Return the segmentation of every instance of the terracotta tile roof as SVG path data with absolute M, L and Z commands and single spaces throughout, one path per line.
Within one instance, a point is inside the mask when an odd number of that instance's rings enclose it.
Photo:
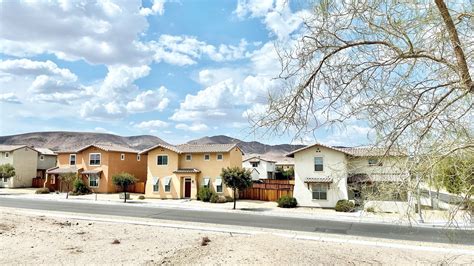
M 351 156 L 358 157 L 363 157 L 378 156 L 378 157 L 386 155 L 388 156 L 407 156 L 407 154 L 397 149 L 392 149 L 386 154 L 386 148 L 380 147 L 369 147 L 371 146 L 363 147 L 346 147 L 330 146 L 319 143 L 314 143 L 316 144 L 309 145 L 291 152 L 286 155 L 288 157 L 293 157 L 295 153 L 311 148 L 315 146 L 319 146 L 323 147 L 344 153 Z
M 257 162 L 264 161 L 272 163 L 274 163 L 277 161 L 272 160 L 262 156 L 256 155 L 252 155 L 254 156 L 250 156 L 244 159 L 243 162 L 248 161 L 252 163 L 253 162 Z
M 194 168 L 180 168 L 182 169 L 178 169 L 173 172 L 174 173 L 198 173 L 202 172 L 198 169 Z
M 25 145 L 0 145 L 0 151 L 3 152 L 8 152 L 13 151 L 24 147 L 28 147 Z
M 350 155 L 352 155 L 351 154 L 344 150 L 339 148 L 326 145 L 319 143 L 314 143 L 316 144 L 309 145 L 305 147 L 295 150 L 285 155 L 288 157 L 290 157 L 294 156 L 295 153 L 300 152 L 307 149 L 311 148 L 315 146 L 319 146 L 323 147 L 337 151 Z
M 79 169 L 77 167 L 73 166 L 71 167 L 55 167 L 47 170 L 46 173 L 51 174 L 58 174 L 73 173 L 77 173 Z
M 41 154 L 44 155 L 57 155 L 56 153 L 49 149 L 45 148 L 33 148 Z
M 75 149 L 67 150 L 57 151 L 57 153 L 78 153 L 90 147 L 95 147 L 105 151 L 132 153 L 139 153 L 139 151 L 131 148 L 114 144 L 91 144 Z
M 234 144 L 202 144 L 198 145 L 192 144 L 183 144 L 174 146 L 170 145 L 159 144 L 139 152 L 142 153 L 146 153 L 157 148 L 164 148 L 175 152 L 179 154 L 188 153 L 210 153 L 223 152 L 223 153 L 231 151 L 235 147 L 238 145 Z

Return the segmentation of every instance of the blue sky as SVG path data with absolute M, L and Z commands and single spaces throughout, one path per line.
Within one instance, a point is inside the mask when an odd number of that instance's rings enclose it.
M 274 44 L 289 44 L 298 37 L 302 19 L 310 14 L 309 7 L 298 1 L 289 4 L 285 1 L 200 1 L 124 0 L 81 3 L 77 1 L 39 2 L 3 1 L 0 7 L 0 60 L 0 136 L 36 131 L 72 131 L 107 132 L 123 135 L 152 134 L 174 144 L 201 137 L 222 134 L 246 140 L 255 140 L 267 143 L 287 143 L 293 141 L 292 135 L 264 137 L 251 134 L 247 117 L 264 109 L 268 92 L 279 86 L 279 81 L 274 79 L 279 73 L 279 63 Z M 304 138 L 304 142 L 320 141 L 330 144 L 348 145 L 363 144 L 370 129 L 358 123 L 347 125 L 348 130 L 320 130 L 316 134 Z

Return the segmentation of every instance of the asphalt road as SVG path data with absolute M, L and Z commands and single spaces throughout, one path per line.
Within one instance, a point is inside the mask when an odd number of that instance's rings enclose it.
M 474 245 L 474 230 L 451 230 L 423 227 L 412 227 L 397 225 L 350 222 L 282 217 L 250 214 L 219 212 L 176 209 L 138 206 L 132 206 L 140 203 L 132 203 L 125 205 L 71 202 L 66 202 L 39 200 L 0 197 L 0 206 L 29 209 L 68 212 L 88 214 L 96 214 L 157 219 L 163 220 L 196 222 L 214 224 L 242 226 L 310 232 L 320 232 L 345 235 L 361 236 L 392 239 L 447 243 L 454 243 Z

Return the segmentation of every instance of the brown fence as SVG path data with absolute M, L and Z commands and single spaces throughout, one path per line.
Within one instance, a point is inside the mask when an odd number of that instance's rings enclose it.
M 132 185 L 128 186 L 127 191 L 133 193 L 140 193 L 144 194 L 145 192 L 145 182 L 138 182 Z M 121 191 L 120 187 L 117 187 L 117 192 Z
M 276 201 L 281 197 L 286 195 L 293 196 L 293 192 L 294 182 L 291 180 L 263 180 L 262 179 L 263 183 L 253 183 L 252 187 L 245 190 L 239 192 L 239 199 L 246 199 L 266 201 Z
M 32 187 L 35 188 L 42 188 L 44 185 L 45 179 L 43 178 L 33 178 L 32 181 Z

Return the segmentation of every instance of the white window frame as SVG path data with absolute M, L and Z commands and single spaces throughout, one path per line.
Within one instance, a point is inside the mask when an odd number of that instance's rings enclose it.
M 168 184 L 164 183 L 164 192 L 168 193 L 172 191 L 171 190 L 172 181 L 171 178 Z
M 258 168 L 259 163 L 257 162 L 252 162 L 251 165 L 253 168 Z
M 167 166 L 169 162 L 169 156 L 166 154 L 158 154 L 156 157 L 156 165 L 159 166 Z M 162 157 L 166 156 L 167 157 L 166 164 L 158 164 L 158 158 L 161 156 Z
M 185 160 L 188 161 L 192 161 L 192 154 L 186 154 L 185 156 Z M 189 155 L 189 160 L 188 158 Z
M 203 182 L 203 187 L 208 188 L 210 187 L 211 179 L 210 177 L 204 177 Z M 206 186 L 205 182 L 207 178 L 208 179 L 208 183 Z
M 315 156 L 313 159 L 313 171 L 316 172 L 324 172 L 324 157 L 322 156 Z M 321 163 L 322 169 L 320 170 L 316 170 L 316 158 L 321 158 L 322 162 L 322 165 Z
M 90 153 L 89 156 L 89 166 L 100 166 L 101 164 L 101 153 Z M 94 155 L 99 155 L 99 164 L 91 164 L 91 156 Z
M 69 165 L 77 165 L 77 155 L 75 154 L 70 154 L 69 157 Z M 72 160 L 71 161 L 72 157 L 74 157 L 74 164 L 71 164 Z
M 315 183 L 311 184 L 311 194 L 312 200 L 328 200 L 328 193 L 329 187 L 328 189 L 328 184 L 324 183 Z M 321 190 L 317 191 L 313 191 L 313 186 L 320 186 Z M 321 193 L 325 193 L 326 197 L 325 199 L 321 199 Z M 318 192 L 319 198 L 314 198 L 314 194 L 312 194 L 316 192 L 317 194 Z
M 222 153 L 218 153 L 217 155 L 216 153 L 216 160 L 218 161 L 222 161 L 223 159 L 223 154 Z M 221 156 L 221 159 L 219 159 L 219 156 Z
M 100 181 L 100 177 L 99 174 L 89 174 L 88 177 L 88 183 L 89 187 L 94 188 L 98 188 L 99 186 Z M 97 178 L 97 184 L 96 186 L 92 186 L 91 183 L 91 176 L 96 176 Z
M 55 184 L 56 182 L 56 177 L 57 176 L 53 175 L 51 177 L 51 184 Z
M 204 154 L 203 158 L 204 156 L 204 161 L 210 161 L 211 156 L 209 155 L 211 154 L 208 153 Z M 206 155 L 208 157 L 206 160 Z
M 216 179 L 215 185 L 216 191 L 216 193 L 222 193 L 224 192 L 223 187 L 224 183 L 223 185 L 223 181 L 221 177 L 217 178 Z M 221 183 L 219 186 L 217 180 L 220 180 L 218 179 L 222 180 L 219 182 Z M 220 187 L 220 192 L 218 188 Z
M 125 155 L 126 154 L 122 153 L 120 158 L 122 161 L 125 160 Z
M 137 154 L 137 161 L 140 161 L 141 159 L 141 155 L 139 154 Z
M 155 193 L 159 193 L 160 187 L 159 188 L 160 182 L 159 177 L 157 177 L 157 180 L 155 184 L 152 184 L 152 192 Z M 155 191 L 155 187 L 157 188 Z
M 40 155 L 39 159 L 42 161 L 44 161 L 44 155 Z

